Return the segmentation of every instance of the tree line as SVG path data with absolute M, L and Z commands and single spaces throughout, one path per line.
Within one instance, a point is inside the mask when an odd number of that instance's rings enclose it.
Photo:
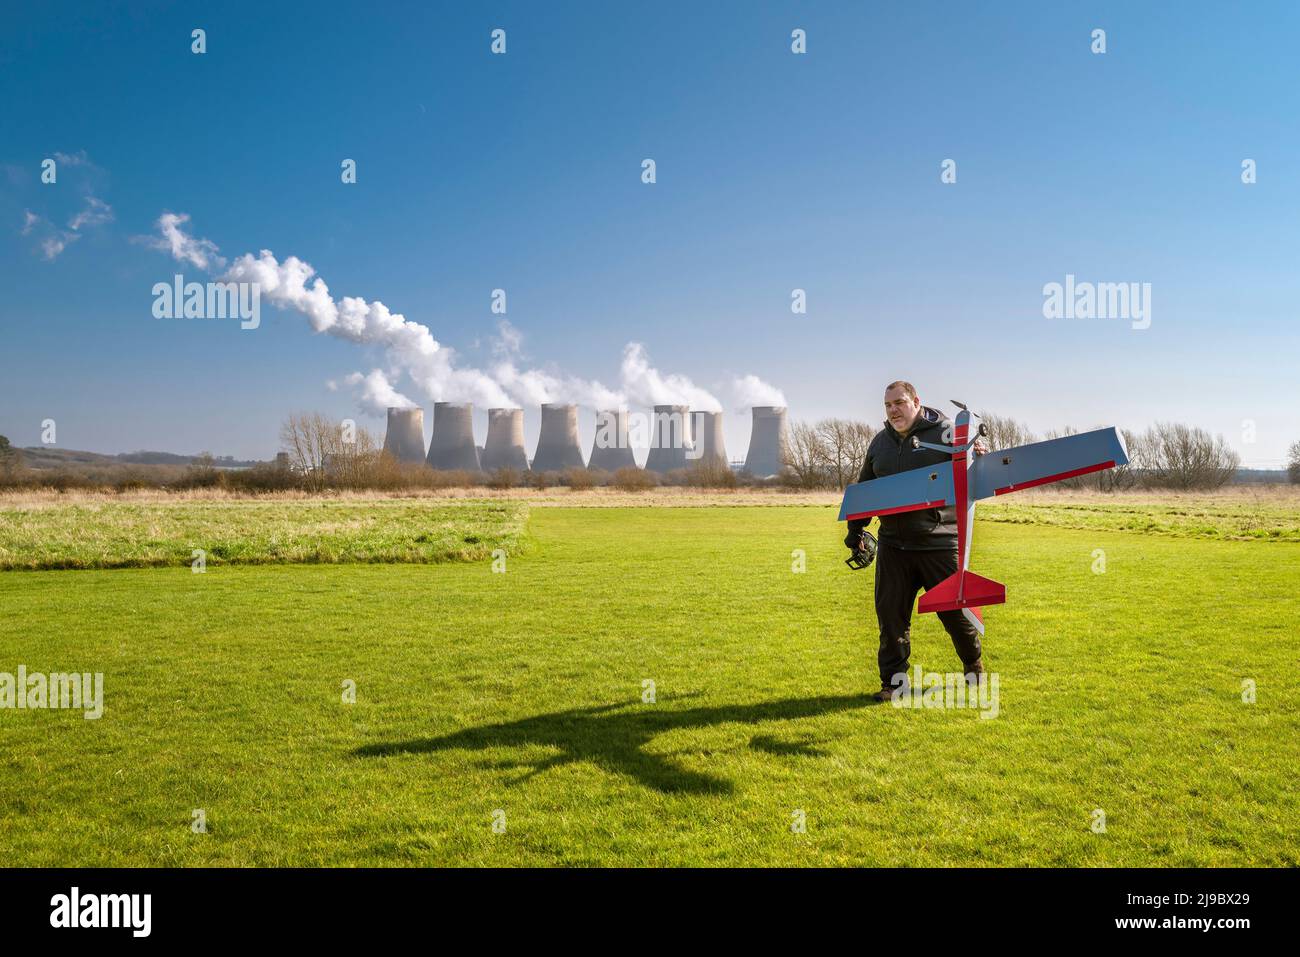
M 1240 467 L 1240 456 L 1222 437 L 1183 423 L 1158 423 L 1142 432 L 1120 430 L 1129 456 L 1130 464 L 1054 483 L 1061 487 L 1109 492 L 1130 489 L 1213 490 L 1230 482 Z M 791 427 L 787 453 L 787 483 L 808 489 L 840 489 L 857 480 L 868 446 L 878 431 L 864 422 L 829 417 L 813 423 L 797 422 Z M 1074 434 L 1081 430 L 1070 427 L 1037 435 L 1016 419 L 986 412 L 979 416 L 989 431 L 985 441 L 993 451 Z M 1300 441 L 1290 448 L 1288 473 L 1290 482 L 1300 484 Z
M 0 434 L 0 487 L 102 488 L 123 490 L 151 487 L 182 489 L 216 487 L 252 492 L 291 489 L 318 491 L 331 488 L 390 489 L 487 485 L 493 488 L 610 485 L 630 492 L 662 484 L 720 488 L 772 484 L 801 489 L 841 489 L 856 480 L 876 429 L 864 422 L 840 418 L 794 423 L 789 431 L 784 472 L 777 480 L 758 480 L 723 466 L 698 465 L 663 477 L 634 468 L 607 475 L 574 468 L 562 473 L 517 472 L 507 469 L 492 474 L 436 472 L 424 466 L 398 463 L 385 454 L 374 433 L 315 412 L 290 415 L 281 426 L 282 455 L 274 462 L 259 463 L 245 469 L 222 468 L 223 463 L 204 452 L 190 466 L 148 465 L 49 470 L 25 468 L 21 451 Z M 1222 437 L 1182 423 L 1158 423 L 1142 432 L 1121 431 L 1130 459 L 1128 465 L 1058 482 L 1061 487 L 1110 492 L 1131 489 L 1213 490 L 1231 481 L 1241 461 Z M 988 429 L 987 443 L 992 451 L 1077 433 L 1077 428 L 1050 431 L 1039 437 L 1016 419 L 987 412 L 980 417 Z M 1292 484 L 1300 484 L 1300 444 L 1297 440 L 1288 451 L 1288 477 Z

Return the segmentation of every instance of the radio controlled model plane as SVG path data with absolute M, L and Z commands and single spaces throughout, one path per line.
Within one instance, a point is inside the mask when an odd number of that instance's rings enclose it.
M 989 433 L 982 421 L 971 436 L 971 420 L 977 418 L 965 405 L 952 400 L 960 410 L 954 421 L 951 445 L 928 444 L 912 437 L 913 450 L 927 449 L 951 454 L 951 467 L 918 468 L 847 486 L 839 517 L 843 521 L 956 505 L 958 516 L 958 572 L 923 593 L 917 606 L 920 613 L 960 610 L 982 635 L 985 629 L 978 607 L 1005 602 L 1005 586 L 968 570 L 976 501 L 1128 464 L 1128 458 L 1121 436 L 1111 427 L 978 455 L 970 454 L 976 441 Z

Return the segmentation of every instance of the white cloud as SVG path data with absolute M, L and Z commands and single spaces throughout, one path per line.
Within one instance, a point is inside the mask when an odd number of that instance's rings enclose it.
M 65 232 L 43 239 L 40 244 L 43 256 L 48 261 L 53 261 L 73 242 L 79 238 L 79 234 Z
M 306 315 L 313 331 L 360 344 L 377 345 L 384 349 L 391 373 L 408 375 L 426 397 L 435 401 L 466 401 L 485 406 L 509 406 L 510 400 L 498 383 L 480 370 L 455 365 L 455 351 L 440 344 L 426 326 L 393 312 L 381 301 L 348 296 L 336 300 L 310 264 L 292 255 L 280 261 L 270 250 L 262 249 L 256 257 L 248 253 L 236 258 L 221 277 L 225 281 L 258 283 L 261 295 L 270 304 Z M 164 238 L 149 240 L 151 246 L 169 252 L 174 258 L 208 269 L 221 269 L 225 261 L 216 255 L 217 246 L 206 240 L 193 238 L 182 228 L 189 218 L 186 214 L 163 214 L 157 225 Z M 378 378 L 373 374 L 349 385 L 365 385 L 364 401 L 376 402 L 389 378 L 382 371 Z
M 111 207 L 106 203 L 92 195 L 87 195 L 86 200 L 86 206 L 70 220 L 68 225 L 71 230 L 77 231 L 86 226 L 97 226 L 113 221 L 114 215 Z
M 626 404 L 625 396 L 594 380 L 588 380 L 565 374 L 557 370 L 546 370 L 535 368 L 520 369 L 515 361 L 521 358 L 523 334 L 504 318 L 498 322 L 498 334 L 492 341 L 492 352 L 502 358 L 491 367 L 491 375 L 510 396 L 512 407 L 533 407 L 545 403 L 570 403 L 597 410 L 624 408 Z
M 461 364 L 454 350 L 437 342 L 428 327 L 392 311 L 381 301 L 349 296 L 336 299 L 309 263 L 292 255 L 280 260 L 266 248 L 255 256 L 249 253 L 236 257 L 221 276 L 224 281 L 257 283 L 262 297 L 271 304 L 306 315 L 313 331 L 363 345 L 377 345 L 385 351 L 386 368 L 353 373 L 344 380 L 365 410 L 379 413 L 388 406 L 406 407 L 414 403 L 393 384 L 404 375 L 428 400 L 471 402 L 482 408 L 533 406 L 549 402 L 573 403 L 596 410 L 626 408 L 629 399 L 644 405 L 684 404 L 698 410 L 721 411 L 718 399 L 683 375 L 663 373 L 651 366 L 643 346 L 634 342 L 625 347 L 621 368 L 622 391 L 552 369 L 521 367 L 522 333 L 503 319 L 490 348 L 497 360 L 488 371 Z M 150 246 L 170 253 L 176 259 L 212 271 L 225 268 L 214 243 L 190 236 L 183 227 L 190 220 L 186 214 L 165 213 L 156 223 L 162 238 L 145 238 Z M 751 375 L 744 380 L 767 385 Z
M 295 310 L 307 316 L 315 332 L 329 332 L 338 321 L 338 309 L 324 281 L 318 277 L 308 285 L 314 275 L 313 268 L 295 257 L 290 257 L 281 264 L 269 250 L 262 250 L 257 258 L 248 253 L 238 257 L 231 265 L 224 278 L 230 281 L 255 283 L 259 285 L 261 295 L 276 306 Z M 183 234 L 183 245 L 195 242 Z
M 752 374 L 733 378 L 731 385 L 734 407 L 743 409 L 754 406 L 787 406 L 786 399 L 781 390 Z
M 630 342 L 625 346 L 621 368 L 621 383 L 625 392 L 635 402 L 644 406 L 665 405 L 687 405 L 694 410 L 705 411 L 720 411 L 722 406 L 718 399 L 685 376 L 677 374 L 664 374 L 650 364 L 649 358 L 643 345 L 636 342 Z
M 70 219 L 67 229 L 61 230 L 54 226 L 47 218 L 25 209 L 21 232 L 22 236 L 35 235 L 42 257 L 47 261 L 53 261 L 81 236 L 83 228 L 100 226 L 113 220 L 113 209 L 106 203 L 88 193 L 84 208 Z
M 523 334 L 507 320 L 501 319 L 498 323 L 498 335 L 492 340 L 492 349 L 493 353 L 506 359 L 517 357 L 521 354 Z
M 344 379 L 345 384 L 351 387 L 354 398 L 362 409 L 374 415 L 384 415 L 388 408 L 413 408 L 417 404 L 395 389 L 384 372 L 379 369 L 374 369 L 368 374 L 364 375 L 359 372 L 353 372 Z M 335 383 L 330 383 L 331 387 L 335 387 Z
M 153 248 L 170 253 L 177 261 L 187 262 L 199 269 L 208 270 L 224 266 L 225 260 L 218 255 L 218 246 L 207 239 L 196 239 L 190 236 L 181 228 L 190 218 L 188 214 L 163 213 L 155 224 L 162 237 L 139 237 L 139 240 Z
M 86 150 L 82 149 L 73 154 L 58 152 L 54 152 L 54 158 L 59 166 L 85 166 L 94 168 L 94 164 L 90 161 Z

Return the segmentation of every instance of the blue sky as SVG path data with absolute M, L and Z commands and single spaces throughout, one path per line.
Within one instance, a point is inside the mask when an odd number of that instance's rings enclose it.
M 1293 49 L 1300 13 L 1293 4 L 681 4 L 189 4 L 5 5 L 0 25 L 0 430 L 19 445 L 39 444 L 41 420 L 55 418 L 60 446 L 112 452 L 146 448 L 269 458 L 286 412 L 317 408 L 382 430 L 382 419 L 360 416 L 353 392 L 326 384 L 391 362 L 383 347 L 315 334 L 301 312 L 264 305 L 262 328 L 152 317 L 154 282 L 211 278 L 142 242 L 164 211 L 188 214 L 186 228 L 233 258 L 264 249 L 310 262 L 335 297 L 362 296 L 422 324 L 467 367 L 490 369 L 499 318 L 489 311 L 491 289 L 507 290 L 509 323 L 524 337 L 516 364 L 619 387 L 624 346 L 640 341 L 661 373 L 688 377 L 727 407 L 730 454 L 743 456 L 749 426 L 729 383 L 750 373 L 783 391 L 795 420 L 840 414 L 879 423 L 882 385 L 909 377 L 931 405 L 953 398 L 1025 420 L 1035 430 L 1187 420 L 1224 435 L 1250 465 L 1279 465 L 1298 425 L 1300 100 Z M 1082 281 L 1151 283 L 1151 322 L 1044 319 L 1042 286 L 1070 274 Z M 87 159 L 42 185 L 41 160 L 59 153 Z M 92 196 L 112 209 L 111 221 L 68 227 Z M 398 373 L 394 385 L 428 408 L 432 400 Z M 50 259 L 41 238 L 78 234 Z M 489 32 L 507 30 L 507 54 L 491 55 Z M 358 183 L 340 183 L 342 159 L 358 161 Z M 807 290 L 808 314 L 791 314 L 793 288 Z M 807 30 L 807 54 L 790 52 L 792 29 Z M 193 28 L 207 30 L 207 53 L 190 53 Z M 1107 53 L 1090 52 L 1092 29 L 1106 29 Z M 942 160 L 956 160 L 957 183 L 940 183 Z M 656 160 L 657 183 L 641 183 L 641 161 Z M 1240 182 L 1245 158 L 1256 160 L 1258 183 Z

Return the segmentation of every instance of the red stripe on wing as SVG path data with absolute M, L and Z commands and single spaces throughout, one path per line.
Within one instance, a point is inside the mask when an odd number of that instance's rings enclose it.
M 943 507 L 947 504 L 945 499 L 925 502 L 879 510 L 867 511 L 848 515 L 845 520 L 850 521 L 872 516 L 880 516 L 927 508 Z
M 1017 485 L 1012 485 L 995 489 L 995 495 L 1000 495 L 1078 476 L 1115 467 L 1114 460 L 1036 479 Z

